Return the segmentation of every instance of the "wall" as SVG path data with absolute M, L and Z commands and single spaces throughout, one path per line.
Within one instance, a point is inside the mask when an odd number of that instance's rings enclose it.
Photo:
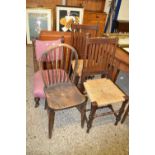
M 129 0 L 122 0 L 121 5 L 118 16 L 118 18 L 116 19 L 121 20 L 129 21 Z

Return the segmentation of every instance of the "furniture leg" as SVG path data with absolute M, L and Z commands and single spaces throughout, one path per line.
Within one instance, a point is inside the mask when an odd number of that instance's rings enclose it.
M 115 125 L 117 125 L 120 120 L 122 115 L 124 111 L 124 109 L 128 101 L 128 99 L 126 99 L 122 104 L 122 105 L 117 116 L 116 115 L 116 120 Z
M 49 132 L 49 137 L 51 140 L 52 134 L 52 133 L 54 122 L 55 113 L 54 110 L 53 110 L 49 108 L 48 111 L 49 122 L 48 126 L 49 130 L 48 128 Z
M 84 102 L 81 106 L 81 127 L 83 128 L 86 120 L 87 123 L 86 109 L 87 99 L 87 97 L 85 103 Z
M 125 120 L 127 115 L 128 115 L 129 109 L 129 105 L 128 105 L 124 115 L 121 121 L 121 123 L 124 123 Z
M 40 98 L 39 97 L 35 97 L 34 99 L 35 101 L 35 107 L 36 109 L 39 105 Z
M 47 99 L 45 99 L 45 106 L 44 108 L 46 111 L 47 107 Z
M 87 132 L 88 134 L 91 127 L 92 127 L 92 123 L 96 112 L 97 106 L 96 102 L 92 102 L 91 105 L 91 109 L 88 122 L 87 125 Z

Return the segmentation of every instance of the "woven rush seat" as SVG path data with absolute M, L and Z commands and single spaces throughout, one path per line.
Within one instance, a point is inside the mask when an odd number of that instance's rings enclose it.
M 57 110 L 64 109 L 70 107 L 76 106 L 81 104 L 85 101 L 85 97 L 80 93 L 75 85 L 71 83 L 59 83 L 61 84 L 57 84 L 47 88 L 45 93 L 47 98 L 48 106 L 53 109 Z
M 84 82 L 84 86 L 91 101 L 92 102 L 96 102 L 98 107 L 106 106 L 106 105 L 118 103 L 125 101 L 125 95 L 111 80 L 106 78 L 102 78 L 104 79 L 86 80 L 88 81 Z

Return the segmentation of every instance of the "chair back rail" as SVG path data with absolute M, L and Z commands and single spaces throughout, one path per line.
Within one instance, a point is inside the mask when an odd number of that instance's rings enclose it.
M 71 29 L 72 27 L 71 38 L 71 43 L 73 47 L 77 50 L 79 58 L 83 58 L 84 56 L 84 52 L 86 40 L 86 34 L 91 33 L 89 34 L 93 37 L 96 37 L 99 29 L 99 26 L 97 25 L 92 25 L 76 24 L 72 24 Z
M 67 44 L 60 44 L 58 45 L 49 47 L 47 51 L 44 53 L 43 54 L 39 62 L 39 66 L 42 74 L 42 78 L 44 83 L 45 88 L 47 88 L 49 86 L 54 85 L 60 83 L 74 81 L 76 72 L 77 70 L 78 56 L 76 50 L 71 46 Z M 75 65 L 72 71 L 72 67 L 71 64 L 72 60 L 75 60 Z
M 116 75 L 115 71 L 118 65 L 116 66 L 114 66 L 114 61 L 115 55 L 118 39 L 116 38 L 102 38 L 104 37 L 91 38 L 87 36 L 86 41 L 86 43 L 84 55 L 84 59 L 82 75 L 83 76 L 82 78 L 83 80 L 86 76 L 98 74 L 104 74 L 112 79 L 115 79 L 112 76 Z M 115 61 L 115 65 L 119 63 Z

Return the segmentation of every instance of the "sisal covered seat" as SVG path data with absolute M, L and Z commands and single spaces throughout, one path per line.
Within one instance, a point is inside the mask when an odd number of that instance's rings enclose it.
M 90 100 L 91 104 L 91 111 L 89 116 L 89 120 L 87 126 L 87 132 L 89 132 L 89 131 L 92 126 L 93 119 L 96 117 L 112 114 L 114 114 L 116 118 L 115 126 L 119 122 L 124 111 L 124 109 L 127 103 L 128 99 L 124 92 L 119 89 L 116 85 L 116 84 L 111 81 L 111 79 L 103 78 L 99 78 L 101 79 L 88 80 L 85 82 L 84 83 L 84 87 Z M 105 112 L 100 114 L 96 114 L 96 110 L 100 108 L 104 108 L 106 107 L 108 108 L 112 111 Z M 122 103 L 122 104 L 119 110 L 114 110 L 113 106 L 115 105 L 113 104 L 119 104 L 117 103 Z
M 98 107 L 107 106 L 105 105 L 120 103 L 120 102 L 124 102 L 125 101 L 125 97 L 126 95 L 114 84 L 111 80 L 106 78 L 102 78 L 102 79 L 89 80 L 85 82 L 84 81 L 84 86 L 87 92 L 88 96 L 89 97 L 91 102 L 96 102 Z

